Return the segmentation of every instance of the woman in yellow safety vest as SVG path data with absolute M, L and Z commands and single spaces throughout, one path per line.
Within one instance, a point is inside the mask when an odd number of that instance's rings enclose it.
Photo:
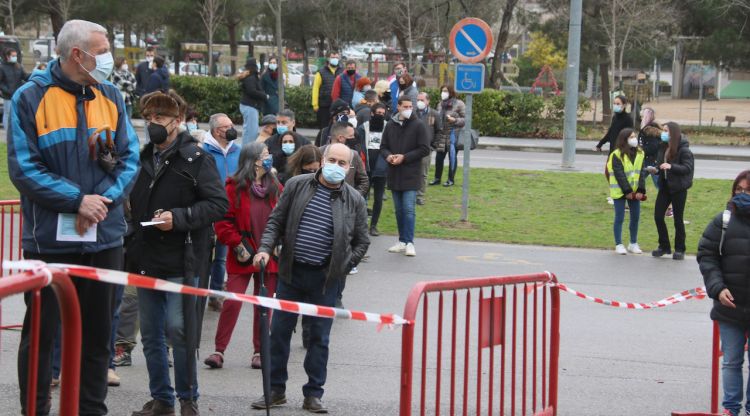
M 634 254 L 642 254 L 637 241 L 638 228 L 640 212 L 640 202 L 646 199 L 644 160 L 644 151 L 638 147 L 638 137 L 632 128 L 624 128 L 618 135 L 615 144 L 615 149 L 609 156 L 607 167 L 609 172 L 610 195 L 614 202 L 615 215 L 613 228 L 617 254 L 625 255 L 628 251 Z M 626 249 L 622 242 L 622 229 L 624 221 L 626 201 L 630 210 L 630 243 Z

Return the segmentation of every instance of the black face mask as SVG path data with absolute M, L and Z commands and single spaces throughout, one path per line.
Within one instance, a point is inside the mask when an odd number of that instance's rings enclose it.
M 301 172 L 303 174 L 313 174 L 317 172 L 317 170 L 307 169 L 302 169 Z
M 237 139 L 237 132 L 235 128 L 233 127 L 232 127 L 225 132 L 225 139 L 229 142 L 233 141 Z
M 354 75 L 356 71 L 357 70 L 350 69 L 345 72 L 350 76 Z
M 356 138 L 354 139 L 349 139 L 345 141 L 345 143 L 350 149 L 357 150 L 357 142 Z
M 169 135 L 169 134 L 165 126 L 153 122 L 148 124 L 147 129 L 150 141 L 156 145 L 160 145 L 166 141 Z
M 377 114 L 371 116 L 370 125 L 370 129 L 374 131 L 382 131 L 382 130 L 384 126 L 385 117 L 382 115 Z

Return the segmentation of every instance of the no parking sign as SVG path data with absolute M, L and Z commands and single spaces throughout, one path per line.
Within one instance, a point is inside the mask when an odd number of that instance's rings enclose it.
M 491 29 L 487 23 L 480 19 L 476 18 L 464 18 L 457 23 L 452 29 L 449 36 L 450 45 L 450 49 L 453 55 L 460 61 L 466 63 L 475 63 L 481 61 L 491 52 L 493 45 L 493 38 Z

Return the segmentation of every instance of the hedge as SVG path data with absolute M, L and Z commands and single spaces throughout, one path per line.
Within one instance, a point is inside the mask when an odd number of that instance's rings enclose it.
M 473 102 L 473 127 L 486 136 L 524 136 L 538 132 L 540 121 L 545 120 L 561 120 L 563 116 L 564 96 L 558 96 L 547 99 L 533 94 L 512 92 L 489 89 L 485 89 L 482 93 L 475 95 Z M 239 110 L 240 93 L 237 79 L 187 76 L 171 76 L 171 86 L 199 113 L 199 120 L 206 121 L 211 114 L 221 112 L 228 114 L 235 121 L 240 123 L 242 119 Z M 311 87 L 289 87 L 285 90 L 287 106 L 295 112 L 298 127 L 316 128 L 316 116 L 311 107 Z M 427 88 L 423 90 L 430 96 L 431 105 L 435 107 L 440 101 L 438 88 Z M 579 100 L 579 112 L 586 110 L 589 103 L 582 96 Z

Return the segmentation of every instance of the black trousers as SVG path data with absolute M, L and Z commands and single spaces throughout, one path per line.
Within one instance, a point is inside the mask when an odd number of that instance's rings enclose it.
M 319 107 L 319 108 L 316 114 L 319 128 L 322 129 L 328 126 L 330 117 L 330 106 L 326 107 Z
M 385 190 L 386 181 L 386 177 L 371 177 L 370 182 L 374 193 L 373 206 L 370 227 L 377 227 L 381 213 L 383 205 L 383 198 Z
M 114 309 L 114 285 L 82 278 L 73 277 L 72 280 L 76 288 L 81 310 L 82 328 L 82 337 L 79 415 L 107 415 L 105 402 L 107 394 L 107 375 L 109 366 L 111 325 Z M 56 330 L 60 324 L 60 317 L 57 299 L 52 289 L 48 287 L 41 290 L 41 309 L 38 382 L 37 387 L 37 415 L 48 415 L 49 405 L 51 374 L 51 358 Z M 123 250 L 121 246 L 96 253 L 84 254 L 43 254 L 24 252 L 25 259 L 36 259 L 51 263 L 64 263 L 84 265 L 119 270 L 123 268 Z M 27 392 L 27 374 L 30 344 L 31 308 L 31 292 L 25 294 L 27 309 L 24 320 L 18 356 L 18 376 L 21 405 L 25 412 Z M 62 374 L 63 383 L 66 374 Z M 63 332 L 63 343 L 66 336 Z
M 685 242 L 686 237 L 683 216 L 686 203 L 687 194 L 687 190 L 674 193 L 670 193 L 669 189 L 664 186 L 658 192 L 654 210 L 654 218 L 658 233 L 659 247 L 663 250 L 671 250 L 669 234 L 665 218 L 665 214 L 670 204 L 672 205 L 674 226 L 675 230 L 675 240 L 674 247 L 675 251 L 684 253 L 686 249 Z
M 435 179 L 439 181 L 442 179 L 442 175 L 444 164 L 445 159 L 449 154 L 448 148 L 445 152 L 436 151 Z M 449 164 L 448 181 L 454 182 L 455 178 L 455 174 L 457 169 L 457 161 L 451 160 L 449 157 Z

